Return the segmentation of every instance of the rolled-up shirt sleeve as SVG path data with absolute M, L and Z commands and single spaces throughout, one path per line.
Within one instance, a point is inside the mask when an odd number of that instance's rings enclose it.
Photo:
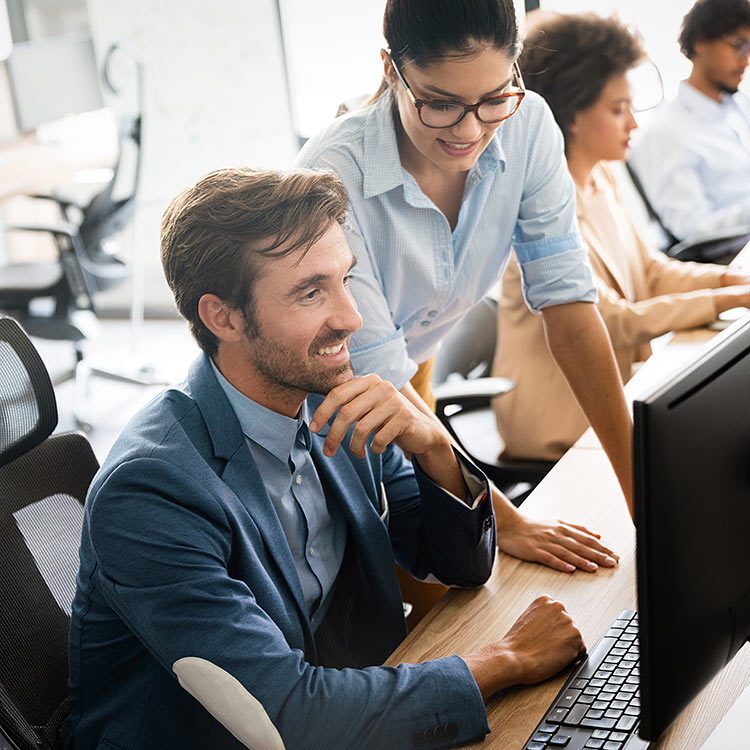
M 539 312 L 547 306 L 577 302 L 597 302 L 597 292 L 587 254 L 576 225 L 575 189 L 565 161 L 562 135 L 549 110 L 545 105 L 534 147 L 530 152 L 526 183 L 520 206 L 514 239 L 514 247 L 522 275 L 524 298 L 532 312 Z

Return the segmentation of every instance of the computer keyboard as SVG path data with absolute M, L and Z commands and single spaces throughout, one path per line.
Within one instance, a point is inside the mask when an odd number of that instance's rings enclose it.
M 638 622 L 637 612 L 626 610 L 621 613 L 604 636 L 589 653 L 586 659 L 575 669 L 525 746 L 525 750 L 546 750 L 554 748 L 564 748 L 571 750 L 646 750 L 651 744 L 637 736 L 640 708 L 639 685 Z

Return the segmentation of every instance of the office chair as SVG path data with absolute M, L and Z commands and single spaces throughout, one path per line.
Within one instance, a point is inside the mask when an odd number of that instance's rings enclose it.
M 142 160 L 141 142 L 143 97 L 143 66 L 136 51 L 121 41 L 113 44 L 106 53 L 102 70 L 104 86 L 115 95 L 120 92 L 112 81 L 111 68 L 114 56 L 124 51 L 135 65 L 137 84 L 137 113 L 121 116 L 118 127 L 119 152 L 111 177 L 86 205 L 78 205 L 74 199 L 58 194 L 29 196 L 34 199 L 54 202 L 59 207 L 61 222 L 53 227 L 42 225 L 7 226 L 5 230 L 47 233 L 54 238 L 58 254 L 58 262 L 14 264 L 0 268 L 0 310 L 18 319 L 30 334 L 43 338 L 72 341 L 74 347 L 75 366 L 55 379 L 56 385 L 73 377 L 77 382 L 76 392 L 82 392 L 89 373 L 135 384 L 152 384 L 154 378 L 132 376 L 87 366 L 84 355 L 84 344 L 93 319 L 97 314 L 95 298 L 98 293 L 125 282 L 129 276 L 128 267 L 110 250 L 114 239 L 133 219 L 140 180 Z M 52 298 L 52 312 L 39 310 L 39 298 Z M 79 417 L 76 408 L 74 416 L 78 426 L 87 431 L 91 427 Z
M 57 411 L 52 383 L 38 353 L 15 320 L 0 316 L 0 571 L 0 739 L 4 733 L 19 750 L 61 750 L 63 726 L 67 712 L 68 638 L 70 610 L 74 592 L 85 495 L 99 465 L 85 437 L 76 433 L 50 436 L 57 423 Z
M 442 342 L 437 353 L 433 373 L 433 390 L 436 401 L 436 415 L 457 443 L 491 480 L 514 504 L 519 505 L 553 466 L 555 462 L 500 459 L 502 446 L 490 400 L 512 390 L 516 384 L 506 378 L 488 377 L 495 352 L 497 331 L 497 301 L 487 296 L 469 311 Z
M 651 220 L 656 223 L 666 239 L 668 245 L 664 251 L 669 257 L 680 260 L 687 261 L 728 264 L 750 240 L 750 233 L 742 231 L 730 230 L 722 232 L 718 232 L 712 236 L 692 241 L 681 241 L 671 233 L 653 207 L 637 174 L 630 163 L 625 162 L 627 173 Z

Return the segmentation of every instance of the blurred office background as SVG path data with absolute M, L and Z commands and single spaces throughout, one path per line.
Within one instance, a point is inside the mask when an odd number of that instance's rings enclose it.
M 231 165 L 289 167 L 301 143 L 331 120 L 340 102 L 373 91 L 380 79 L 381 16 L 385 0 L 214 0 L 161 0 L 0 0 L 0 105 L 0 226 L 59 220 L 59 206 L 27 197 L 32 194 L 63 194 L 83 206 L 107 184 L 118 156 L 117 127 L 126 113 L 142 117 L 140 140 L 141 169 L 132 215 L 116 237 L 107 237 L 106 250 L 122 260 L 127 271 L 122 280 L 95 291 L 97 329 L 79 347 L 112 361 L 129 358 L 166 373 L 152 379 L 163 381 L 179 376 L 196 351 L 182 323 L 178 322 L 159 262 L 159 221 L 166 204 L 177 192 L 211 169 Z M 692 0 L 541 0 L 542 8 L 566 12 L 589 10 L 604 15 L 615 13 L 642 33 L 649 54 L 662 73 L 666 98 L 671 98 L 689 66 L 679 53 L 676 40 L 681 19 Z M 103 454 L 125 418 L 157 387 L 117 386 L 93 378 L 74 408 L 88 412 L 78 423 L 89 422 L 97 451 Z M 1 231 L 0 265 L 56 259 L 57 249 L 49 236 Z M 70 341 L 41 341 L 40 346 L 53 372 L 70 366 Z M 60 424 L 74 427 L 73 382 L 60 375 L 60 399 L 70 405 Z M 120 53 L 112 56 L 109 72 L 118 94 L 102 85 L 101 70 L 112 43 L 120 43 Z M 519 15 L 541 4 L 533 0 L 516 0 Z

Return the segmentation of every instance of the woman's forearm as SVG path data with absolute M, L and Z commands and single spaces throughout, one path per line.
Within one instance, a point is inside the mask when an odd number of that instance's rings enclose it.
M 542 312 L 548 347 L 570 386 L 577 400 L 598 437 L 611 462 L 620 483 L 632 517 L 633 511 L 632 466 L 632 422 L 607 330 L 595 305 L 590 303 L 573 303 L 545 308 Z

